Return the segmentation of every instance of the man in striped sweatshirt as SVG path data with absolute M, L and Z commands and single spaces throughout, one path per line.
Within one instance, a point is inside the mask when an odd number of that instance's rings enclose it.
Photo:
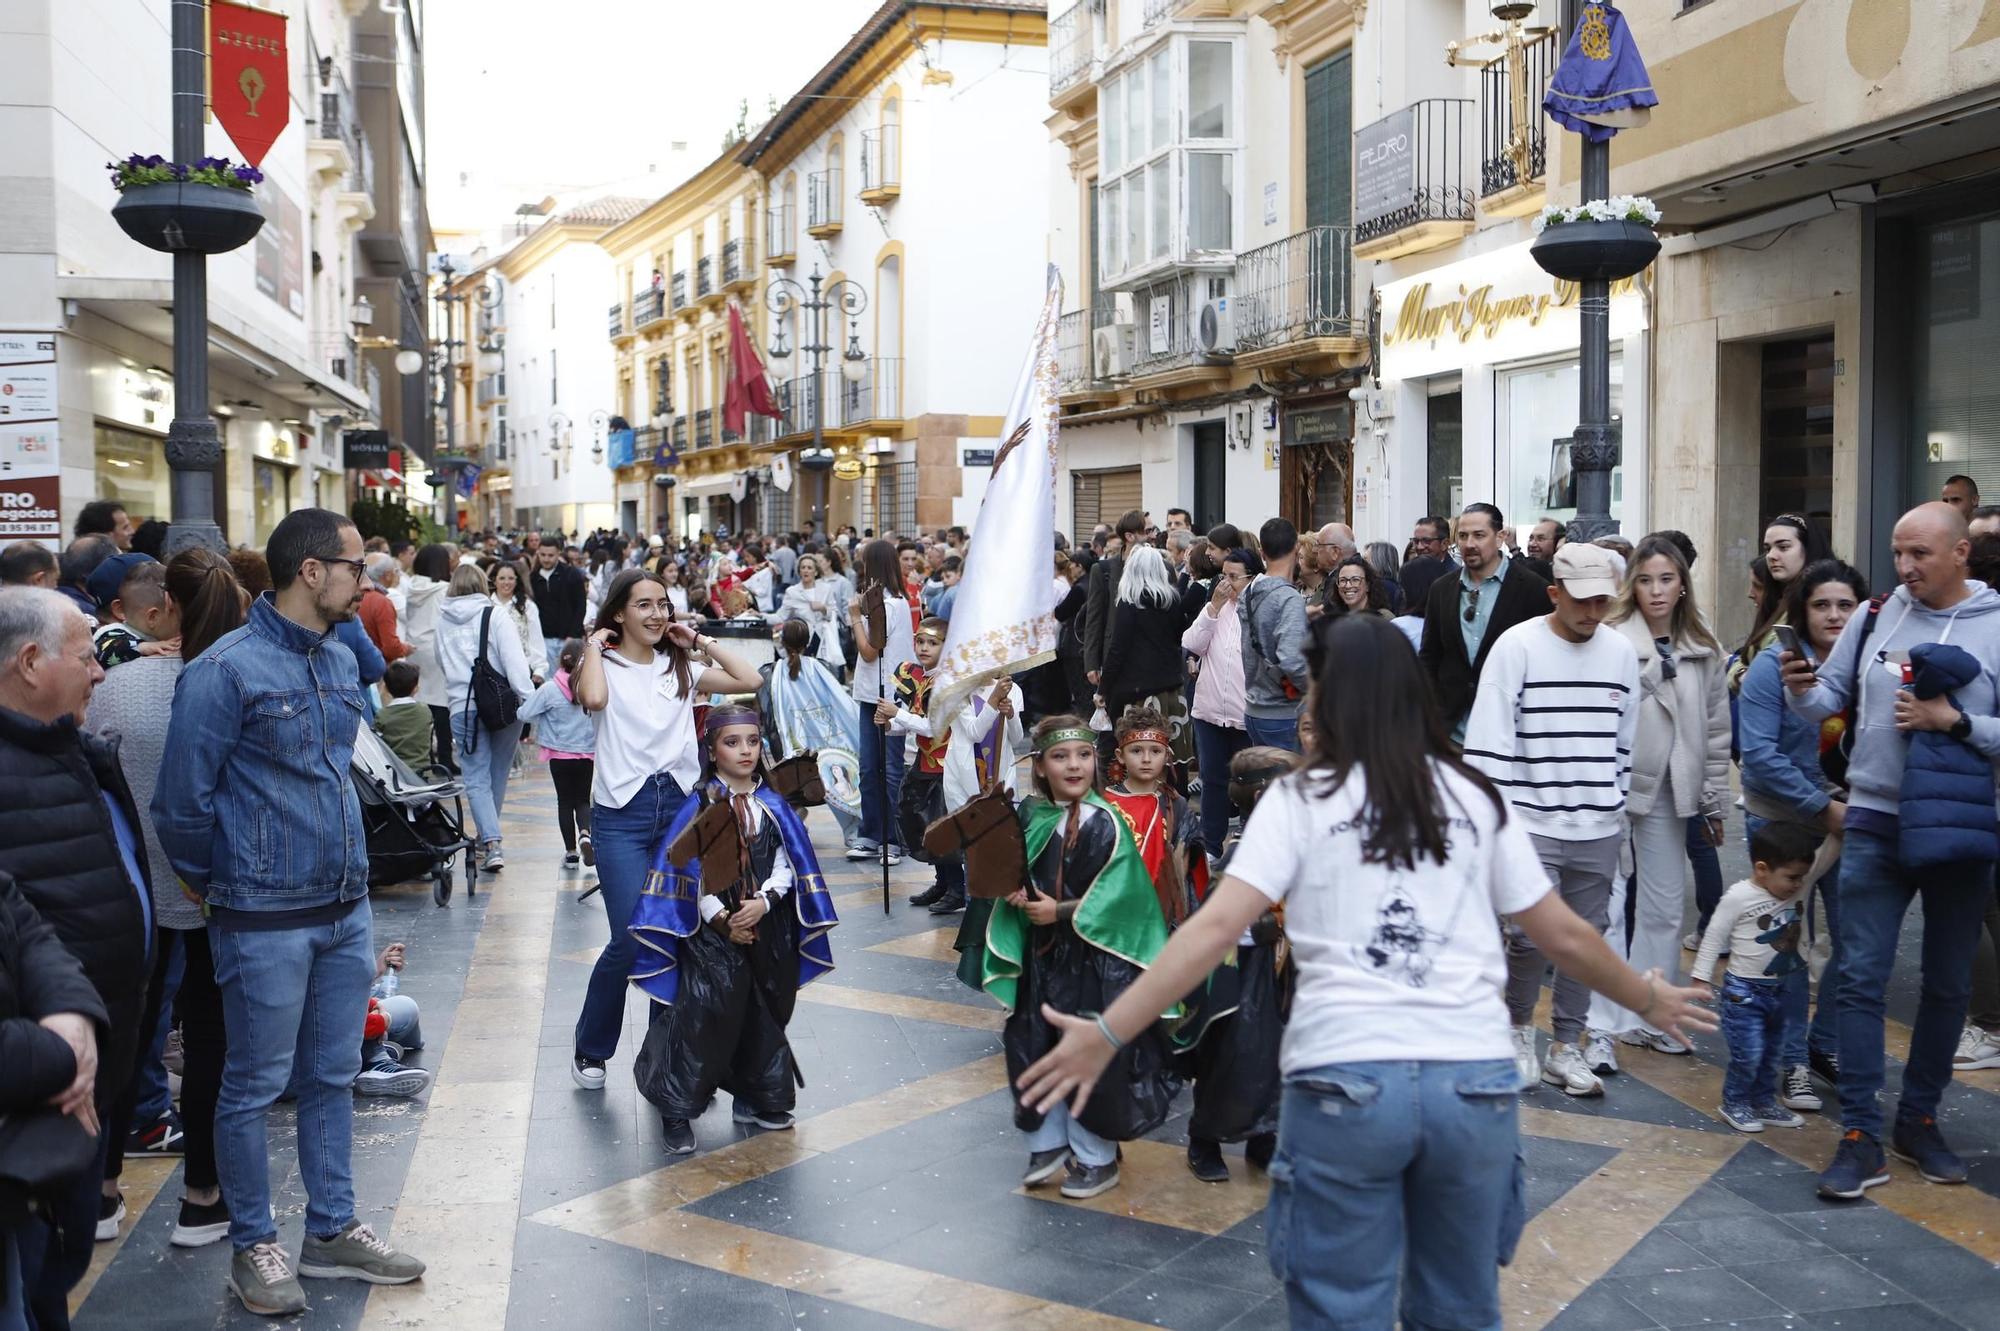
M 1466 731 L 1464 755 L 1502 790 L 1530 833 L 1545 869 L 1568 905 L 1600 932 L 1607 926 L 1608 903 L 1624 837 L 1639 674 L 1636 652 L 1621 633 L 1598 630 L 1619 588 L 1611 552 L 1586 542 L 1559 548 L 1553 561 L 1552 613 L 1509 628 L 1494 645 L 1482 674 Z M 1507 999 L 1524 1089 L 1546 1080 L 1573 1096 L 1599 1095 L 1603 1087 L 1579 1049 L 1591 994 L 1582 982 L 1557 973 L 1553 990 L 1553 1039 L 1545 1062 L 1537 1057 L 1533 1015 L 1547 963 L 1528 937 L 1509 926 Z

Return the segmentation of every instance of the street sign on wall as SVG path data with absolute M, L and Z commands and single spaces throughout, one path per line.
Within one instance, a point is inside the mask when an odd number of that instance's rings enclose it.
M 53 545 L 61 540 L 58 428 L 58 381 L 54 332 L 0 332 L 0 543 L 29 538 Z
M 1408 207 L 1416 202 L 1416 176 L 1415 107 L 1406 107 L 1354 133 L 1353 164 L 1353 222 L 1357 227 Z

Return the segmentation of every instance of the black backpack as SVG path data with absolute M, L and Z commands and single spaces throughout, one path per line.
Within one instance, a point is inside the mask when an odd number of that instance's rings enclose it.
M 518 720 L 519 700 L 504 674 L 493 666 L 488 656 L 488 639 L 493 607 L 488 606 L 482 613 L 479 647 L 472 668 L 468 698 L 468 710 L 475 710 L 479 728 L 491 731 L 502 730 Z

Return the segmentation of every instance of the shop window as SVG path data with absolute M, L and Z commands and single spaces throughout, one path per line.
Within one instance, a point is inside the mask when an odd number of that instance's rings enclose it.
M 2000 215 L 1921 227 L 1915 252 L 1912 376 L 1910 398 L 1912 414 L 1907 479 L 1910 503 L 1938 498 L 1944 481 L 1953 474 L 1968 474 L 1979 487 L 1983 503 L 2000 502 L 2000 381 L 1993 368 L 2000 360 L 2000 244 Z
M 1450 391 L 1431 395 L 1428 400 L 1426 428 L 1427 478 L 1426 514 L 1452 516 L 1460 512 L 1464 501 L 1462 429 L 1463 393 L 1455 386 Z
M 97 494 L 93 497 L 117 501 L 124 506 L 135 524 L 153 517 L 164 519 L 171 513 L 170 474 L 164 456 L 164 441 L 159 437 L 98 424 L 94 432 Z
M 1579 362 L 1573 360 L 1503 371 L 1498 376 L 1499 437 L 1495 442 L 1505 450 L 1495 473 L 1505 478 L 1499 502 L 1510 524 L 1520 527 L 1547 516 L 1567 522 L 1576 517 L 1576 490 L 1566 439 L 1574 431 L 1579 409 Z M 1622 355 L 1614 348 L 1610 366 L 1611 421 L 1622 423 Z M 1612 470 L 1610 513 L 1622 523 L 1625 517 L 1622 504 L 1624 460 Z

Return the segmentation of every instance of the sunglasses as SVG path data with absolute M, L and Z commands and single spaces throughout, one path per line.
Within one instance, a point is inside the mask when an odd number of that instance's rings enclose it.
M 1463 620 L 1467 625 L 1476 621 L 1481 589 L 1476 583 L 1467 588 L 1468 603 L 1463 613 Z
M 1661 677 L 1665 682 L 1677 679 L 1677 662 L 1672 652 L 1672 638 L 1660 637 L 1654 639 L 1661 669 Z

